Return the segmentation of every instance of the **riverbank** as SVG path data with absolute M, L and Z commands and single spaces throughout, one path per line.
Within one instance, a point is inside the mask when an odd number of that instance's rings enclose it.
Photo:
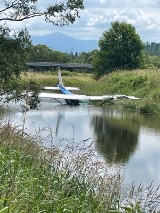
M 34 213 L 39 212 L 74 212 L 109 212 L 108 210 L 116 206 L 117 199 L 119 199 L 119 191 L 120 181 L 118 176 L 110 176 L 106 179 L 101 176 L 102 179 L 97 175 L 104 165 L 91 161 L 91 154 L 86 150 L 89 156 L 79 152 L 70 156 L 67 151 L 59 152 L 58 148 L 45 149 L 28 136 L 19 131 L 9 123 L 0 128 L 0 165 L 0 182 L 1 180 L 0 191 L 1 196 L 0 203 L 0 211 L 5 213 L 10 212 L 25 212 L 23 213 L 32 212 Z M 105 167 L 103 170 L 105 175 Z
M 119 108 L 123 108 L 136 111 L 141 113 L 160 114 L 160 107 L 159 103 L 160 99 L 160 69 L 143 69 L 145 70 L 123 71 L 117 71 L 104 76 L 100 79 L 95 81 L 92 74 L 80 73 L 64 71 L 63 74 L 63 80 L 65 85 L 70 86 L 78 86 L 80 89 L 80 94 L 101 95 L 114 94 L 118 94 L 133 95 L 140 98 L 140 100 L 132 101 L 134 100 L 119 100 L 116 102 L 114 102 L 114 105 Z M 27 73 L 27 76 L 25 76 L 25 81 L 30 79 L 34 80 L 42 86 L 52 86 L 57 84 L 57 73 L 47 72 L 45 73 Z
M 150 212 L 151 209 L 154 210 L 159 202 L 158 189 L 154 190 L 152 185 L 145 189 L 142 185 L 137 188 L 133 186 L 129 189 L 124 190 L 121 189 L 122 177 L 119 169 L 115 174 L 109 172 L 110 168 L 112 171 L 112 165 L 106 165 L 101 162 L 92 160 L 94 153 L 92 149 L 88 147 L 82 150 L 77 149 L 77 145 L 74 140 L 70 142 L 70 146 L 60 151 L 57 147 L 45 148 L 32 138 L 20 130 L 8 123 L 0 128 L 0 164 L 1 188 L 0 192 L 1 196 L 0 203 L 0 211 L 5 213 L 10 212 L 36 212 L 63 212 L 72 213 L 76 212 L 83 213 L 102 212 L 100 213 L 119 212 Z M 141 195 L 143 191 L 145 195 Z

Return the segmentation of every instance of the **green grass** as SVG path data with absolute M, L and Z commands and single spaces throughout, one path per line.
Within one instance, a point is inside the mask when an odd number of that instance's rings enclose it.
M 160 69 L 143 69 L 145 70 L 124 71 L 120 71 L 114 72 L 104 76 L 100 79 L 95 81 L 92 74 L 80 73 L 71 72 L 67 71 L 64 71 L 63 76 L 63 80 L 65 85 L 72 86 L 77 86 L 81 89 L 80 93 L 83 94 L 97 95 L 118 94 L 133 95 L 140 98 L 140 100 L 133 101 L 127 100 L 117 101 L 115 105 L 117 107 L 119 107 L 137 111 L 143 113 L 160 114 L 160 86 L 159 88 L 160 82 Z M 52 74 L 51 71 L 47 73 L 28 73 L 24 80 L 28 80 L 31 78 L 42 86 L 52 86 L 57 84 L 57 73 Z
M 107 212 L 117 201 L 119 194 L 119 177 L 113 176 L 101 180 L 98 174 L 98 162 L 90 162 L 91 155 L 87 156 L 86 149 L 84 154 L 77 153 L 77 155 L 70 157 L 66 150 L 60 153 L 52 149 L 45 149 L 36 143 L 30 138 L 27 136 L 21 138 L 21 132 L 19 131 L 8 123 L 7 125 L 2 127 L 0 133 L 0 208 L 0 212 L 11 213 L 9 212 L 18 213 L 22 212 L 26 213 L 30 212 L 34 213 L 41 212 L 56 212 L 54 213 L 63 212 Z M 88 166 L 85 164 L 88 160 Z
M 157 195 L 158 189 L 154 190 L 152 185 L 144 189 L 142 185 L 137 188 L 133 185 L 132 188 L 121 191 L 121 186 L 122 178 L 118 169 L 116 174 L 111 174 L 107 171 L 112 170 L 112 165 L 108 165 L 93 159 L 94 153 L 91 147 L 86 147 L 82 150 L 77 148 L 77 144 L 74 139 L 70 141 L 69 146 L 63 150 L 59 150 L 58 147 L 45 148 L 26 134 L 9 123 L 0 127 L 0 212 L 7 213 L 29 213 L 27 212 L 37 213 L 112 213 L 133 212 L 142 213 L 141 209 L 145 208 L 144 212 L 151 212 L 150 210 L 156 209 L 156 204 L 159 203 L 160 197 L 158 193 Z

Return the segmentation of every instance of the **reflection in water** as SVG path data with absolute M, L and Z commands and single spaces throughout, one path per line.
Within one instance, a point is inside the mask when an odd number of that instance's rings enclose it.
M 63 119 L 63 115 L 62 114 L 58 114 L 57 117 L 57 121 L 55 134 L 56 138 L 58 136 L 58 132 L 61 120 Z
M 136 121 L 135 123 L 133 120 L 129 119 L 122 114 L 123 118 L 121 117 L 115 117 L 115 119 L 112 115 L 111 117 L 105 116 L 97 116 L 93 117 L 92 122 L 93 128 L 94 126 L 94 131 L 97 137 L 96 143 L 96 147 L 99 152 L 106 158 L 107 162 L 112 163 L 110 162 L 119 163 L 124 163 L 128 161 L 131 155 L 135 152 L 138 141 L 138 134 L 139 126 Z
M 52 133 L 52 141 L 54 145 L 60 145 L 65 147 L 65 141 L 63 138 L 70 140 L 73 136 L 73 131 L 74 129 L 74 141 L 78 142 L 82 146 L 85 144 L 80 142 L 88 138 L 92 138 L 84 143 L 89 146 L 94 140 L 95 142 L 94 146 L 98 152 L 98 157 L 107 162 L 113 162 L 113 156 L 115 161 L 116 165 L 122 165 L 125 170 L 125 176 L 124 180 L 127 184 L 133 181 L 142 182 L 146 185 L 149 185 L 153 179 L 156 186 L 160 183 L 160 118 L 151 115 L 145 116 L 139 115 L 117 110 L 107 107 L 107 108 L 88 106 L 71 107 L 67 106 L 61 106 L 46 99 L 39 110 L 30 110 L 27 114 L 25 126 L 27 133 L 30 133 L 33 137 L 36 133 L 35 130 L 38 131 L 45 127 L 49 127 Z M 10 111 L 0 118 L 4 121 L 9 119 L 20 128 L 22 125 L 22 115 L 20 112 L 20 108 L 14 104 L 10 106 Z M 47 131 L 40 131 L 40 135 L 44 140 L 45 146 L 50 146 L 51 142 Z M 75 128 L 71 128 L 71 123 Z

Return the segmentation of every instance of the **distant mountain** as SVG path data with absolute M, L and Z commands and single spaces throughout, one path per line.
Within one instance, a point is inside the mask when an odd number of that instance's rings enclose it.
M 94 49 L 98 49 L 98 41 L 96 40 L 82 40 L 73 38 L 65 34 L 61 33 L 55 33 L 51 34 L 42 36 L 31 36 L 31 38 L 33 45 L 43 44 L 48 46 L 50 48 L 63 52 L 74 52 L 72 53 L 78 52 L 78 53 L 91 51 Z

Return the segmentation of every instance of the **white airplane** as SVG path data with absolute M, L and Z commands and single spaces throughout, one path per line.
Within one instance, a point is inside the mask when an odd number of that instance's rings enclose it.
M 91 96 L 75 94 L 70 91 L 71 90 L 79 90 L 79 88 L 75 87 L 65 87 L 62 81 L 61 71 L 62 70 L 58 69 L 58 78 L 59 82 L 57 86 L 55 87 L 44 87 L 44 89 L 49 90 L 58 90 L 62 93 L 61 94 L 57 93 L 53 93 L 43 92 L 40 93 L 39 96 L 40 99 L 47 98 L 53 99 L 61 103 L 60 100 L 65 100 L 68 105 L 79 105 L 80 103 L 92 101 L 103 101 L 103 103 L 101 105 L 110 100 L 114 100 L 126 98 L 124 99 L 132 99 L 136 100 L 140 98 L 138 98 L 133 96 L 119 95 L 111 95 L 95 96 Z

